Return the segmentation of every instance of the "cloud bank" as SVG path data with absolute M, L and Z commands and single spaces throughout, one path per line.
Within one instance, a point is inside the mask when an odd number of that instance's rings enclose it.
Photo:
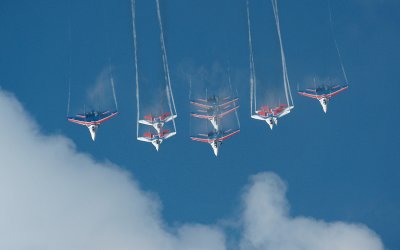
M 382 250 L 383 246 L 378 236 L 365 226 L 343 223 L 327 223 L 309 218 L 290 218 L 289 207 L 285 196 L 286 186 L 279 177 L 273 174 L 261 174 L 254 176 L 243 194 L 242 205 L 243 211 L 240 215 L 241 226 L 233 242 L 238 242 L 236 246 L 227 246 L 228 239 L 235 237 L 228 234 L 224 227 L 215 225 L 186 224 L 175 228 L 169 228 L 160 216 L 160 202 L 154 194 L 143 191 L 129 173 L 108 162 L 98 162 L 89 155 L 78 152 L 71 140 L 59 135 L 43 135 L 37 125 L 12 94 L 0 90 L 0 112 L 5 119 L 0 120 L 0 249 L 25 250 L 116 250 L 140 249 L 145 250 L 217 250 L 230 248 L 248 250 L 263 249 L 274 250 L 317 249 Z
M 241 249 L 252 250 L 260 249 L 283 250 L 346 250 L 373 250 L 383 249 L 383 246 L 378 236 L 366 227 L 360 224 L 351 224 L 340 222 L 328 223 L 310 218 L 302 217 L 296 217 L 294 218 L 289 215 L 289 206 L 285 196 L 286 186 L 283 182 L 277 175 L 270 173 L 263 173 L 252 177 L 251 183 L 245 192 L 243 198 L 243 202 L 244 206 L 242 218 L 243 222 L 243 235 L 241 243 Z

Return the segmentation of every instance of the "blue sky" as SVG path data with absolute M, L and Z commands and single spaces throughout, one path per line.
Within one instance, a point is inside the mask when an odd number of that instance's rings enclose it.
M 288 185 L 288 198 L 293 216 L 304 215 L 327 221 L 341 221 L 363 223 L 379 235 L 387 249 L 400 249 L 399 231 L 400 211 L 399 156 L 400 140 L 397 94 L 400 90 L 397 79 L 400 35 L 398 29 L 400 4 L 393 0 L 380 1 L 344 0 L 332 1 L 335 21 L 335 32 L 343 57 L 350 82 L 349 90 L 333 99 L 326 116 L 316 101 L 295 95 L 295 110 L 280 121 L 279 126 L 271 132 L 265 123 L 249 119 L 248 51 L 245 1 L 213 0 L 198 1 L 164 0 L 161 4 L 172 82 L 178 109 L 177 136 L 163 144 L 158 154 L 151 145 L 136 141 L 136 116 L 132 33 L 129 1 L 19 1 L 3 0 L 0 4 L 0 84 L 2 88 L 13 93 L 37 122 L 43 134 L 61 134 L 71 138 L 80 152 L 87 152 L 100 161 L 107 159 L 132 173 L 143 189 L 157 193 L 163 205 L 162 215 L 168 225 L 192 222 L 210 224 L 222 219 L 236 217 L 241 193 L 252 175 L 267 171 L 277 173 Z M 328 5 L 325 1 L 279 1 L 281 24 L 293 94 L 297 84 L 303 87 L 311 76 L 341 78 L 338 64 L 329 30 Z M 189 141 L 190 129 L 187 75 L 198 76 L 202 68 L 212 75 L 216 64 L 226 73 L 230 67 L 234 87 L 239 91 L 241 133 L 222 145 L 220 157 L 215 158 L 209 146 Z M 81 107 L 82 99 L 104 69 L 111 65 L 115 79 L 120 112 L 120 116 L 101 127 L 95 144 L 90 139 L 87 129 L 68 123 L 65 118 L 67 106 L 68 78 L 72 79 L 72 104 Z M 153 88 L 155 82 L 162 79 L 155 1 L 137 0 L 138 50 L 140 72 Z M 267 41 L 265 47 L 258 41 L 255 52 L 257 72 L 261 75 L 269 70 L 265 57 L 276 55 L 276 51 L 268 51 L 269 39 L 278 42 L 272 26 L 272 11 L 269 1 L 253 0 L 251 4 L 256 39 Z

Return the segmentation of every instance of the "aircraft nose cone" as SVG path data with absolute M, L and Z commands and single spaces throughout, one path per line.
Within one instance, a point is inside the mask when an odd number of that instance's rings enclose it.
M 157 151 L 158 153 L 161 143 L 163 142 L 161 140 L 157 141 L 158 140 L 152 142 L 152 143 L 155 148 Z
M 327 113 L 327 104 L 322 104 L 322 106 L 324 113 Z
M 274 125 L 271 119 L 269 119 L 268 118 L 267 123 L 272 131 L 273 128 L 273 124 Z
M 213 147 L 213 150 L 216 157 L 218 156 L 218 149 L 220 148 L 216 147 Z
M 91 125 L 93 126 L 90 126 L 88 127 L 92 140 L 95 141 L 96 137 L 97 126 Z
M 324 113 L 327 113 L 328 105 L 328 103 L 329 99 L 320 99 L 320 102 L 323 109 Z

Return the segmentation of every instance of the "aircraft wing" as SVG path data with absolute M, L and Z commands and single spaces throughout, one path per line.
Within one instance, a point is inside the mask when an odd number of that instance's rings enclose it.
M 192 101 L 190 101 L 190 104 L 200 107 L 206 109 L 214 107 L 211 105 L 203 104 L 198 102 Z
M 98 125 L 114 117 L 118 114 L 118 111 L 111 112 L 109 111 L 105 111 L 107 112 L 103 112 L 100 116 L 100 119 L 93 121 L 96 125 Z
M 258 120 L 260 120 L 265 121 L 267 118 L 268 117 L 264 117 L 260 115 L 256 114 L 252 115 L 251 114 L 251 118 Z
M 312 89 L 307 89 L 303 91 L 298 91 L 298 94 L 302 95 L 306 97 L 317 99 L 323 98 L 322 97 L 321 95 L 317 95 L 316 90 Z
M 239 100 L 239 98 L 235 98 L 231 100 L 224 103 L 218 105 L 218 106 L 224 108 L 222 107 L 226 107 Z
M 221 118 L 231 113 L 239 108 L 241 106 L 237 106 L 233 107 L 233 108 L 222 113 L 217 116 L 220 118 Z
M 152 140 L 146 137 L 138 137 L 137 140 L 145 142 L 152 142 Z
M 219 138 L 220 143 L 221 142 L 227 139 L 240 132 L 239 128 L 238 130 L 237 130 L 233 132 L 223 136 L 224 137 Z
M 161 119 L 162 120 L 166 123 L 170 121 L 171 121 L 177 117 L 177 115 L 169 115 Z
M 164 134 L 163 138 L 166 139 L 167 139 L 177 134 L 175 133 L 177 132 L 171 132 Z
M 287 105 L 283 104 L 280 105 L 276 107 L 272 108 L 272 112 L 275 116 L 276 115 L 280 113 L 286 109 Z
M 146 120 L 140 120 L 137 122 L 145 125 L 147 125 L 152 126 L 153 124 L 153 123 Z
M 345 85 L 338 85 L 331 88 L 332 92 L 326 95 L 329 98 L 338 94 L 342 92 L 347 89 L 348 89 L 349 85 L 347 84 Z
M 193 113 L 191 113 L 191 116 L 202 119 L 211 119 L 215 118 L 215 116 L 205 115 Z
M 190 137 L 191 139 L 195 141 L 207 143 L 210 143 L 214 140 L 204 138 Z
M 84 116 L 82 119 L 82 117 L 77 115 L 78 116 L 71 117 L 67 117 L 68 121 L 71 122 L 81 125 L 87 126 L 94 125 L 95 125 L 95 123 L 91 121 L 86 121 Z
M 290 113 L 291 109 L 295 108 L 292 106 L 288 106 L 290 107 L 285 107 L 285 108 L 279 111 L 279 113 L 274 114 L 279 118 L 284 116 Z
M 257 112 L 256 110 L 256 115 L 261 117 L 266 118 L 271 117 L 269 116 L 273 115 L 273 113 L 269 111 L 259 110 Z

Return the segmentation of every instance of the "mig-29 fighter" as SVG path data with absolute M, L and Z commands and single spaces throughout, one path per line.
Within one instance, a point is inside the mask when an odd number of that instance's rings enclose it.
M 311 98 L 317 99 L 320 103 L 325 113 L 327 112 L 328 104 L 331 98 L 336 95 L 346 90 L 350 86 L 347 84 L 339 85 L 331 85 L 325 84 L 323 85 L 318 87 L 312 88 L 308 88 L 305 90 L 300 90 L 297 92 L 301 95 Z
M 160 146 L 163 141 L 175 135 L 177 133 L 175 132 L 171 132 L 168 130 L 164 130 L 157 134 L 154 134 L 150 132 L 146 132 L 142 137 L 138 137 L 137 139 L 144 142 L 150 142 L 155 147 L 158 152 L 160 147 Z
M 207 134 L 200 134 L 198 135 L 202 137 L 191 137 L 192 140 L 207 143 L 209 143 L 211 146 L 216 157 L 217 155 L 218 157 L 218 151 L 219 147 L 222 143 L 225 140 L 240 132 L 240 130 L 236 130 L 232 132 L 231 131 L 233 130 L 220 131 L 222 130 L 215 130 Z
M 158 116 L 146 115 L 143 120 L 139 120 L 138 122 L 145 125 L 151 126 L 156 130 L 158 134 L 160 134 L 163 128 L 164 124 L 169 122 L 170 121 L 171 121 L 177 117 L 177 115 L 171 115 L 171 113 L 169 112 L 167 112 L 162 115 Z
M 274 125 L 277 125 L 278 121 L 278 118 L 280 118 L 288 114 L 293 107 L 294 106 L 289 106 L 285 104 L 280 104 L 279 106 L 271 108 L 268 106 L 262 106 L 260 110 L 256 110 L 256 114 L 253 114 L 251 117 L 254 119 L 266 121 L 272 130 Z
M 68 121 L 82 125 L 86 126 L 88 128 L 91 135 L 92 140 L 95 141 L 96 135 L 97 130 L 100 124 L 114 117 L 118 114 L 118 111 L 106 111 L 102 112 L 94 111 L 89 111 L 91 112 L 86 112 L 83 114 L 78 114 L 74 116 L 67 117 Z

